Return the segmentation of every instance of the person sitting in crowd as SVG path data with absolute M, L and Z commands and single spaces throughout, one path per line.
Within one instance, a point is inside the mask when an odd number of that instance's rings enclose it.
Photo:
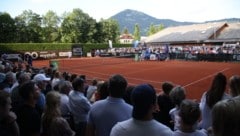
M 208 135 L 206 130 L 205 129 L 199 130 L 197 130 L 198 121 L 200 118 L 201 113 L 200 110 L 199 105 L 198 103 L 191 100 L 184 99 L 186 100 L 183 100 L 180 106 L 179 115 L 181 119 L 180 122 L 180 129 L 175 131 L 174 134 L 174 136 L 187 136 L 185 135 L 194 136 L 206 136 Z
M 112 128 L 117 122 L 126 120 L 130 118 L 131 116 L 132 108 L 129 104 L 125 103 L 123 99 L 122 98 L 125 92 L 127 86 L 127 82 L 125 78 L 121 75 L 116 74 L 118 75 L 114 75 L 109 79 L 108 84 L 109 95 L 106 99 L 98 101 L 93 104 L 91 109 L 89 113 L 88 125 L 87 132 L 87 136 L 109 136 Z
M 182 101 L 186 98 L 185 92 L 186 92 L 184 88 L 180 86 L 177 86 L 173 88 L 169 95 L 170 95 L 171 100 L 172 100 L 175 105 L 175 108 L 171 109 L 169 112 L 171 119 L 174 124 L 174 130 L 176 130 L 180 129 L 180 120 L 181 120 L 179 116 L 180 105 Z
M 131 96 L 132 92 L 134 88 L 134 86 L 127 86 L 126 91 L 123 97 L 123 98 L 125 101 L 127 103 L 131 105 L 132 105 Z
M 234 99 L 229 99 L 221 101 L 220 101 L 213 106 L 212 111 L 212 123 L 213 135 L 216 136 L 239 136 L 240 132 L 240 115 L 239 117 L 240 111 L 240 96 L 236 97 L 232 98 Z
M 239 75 L 235 75 L 231 77 L 230 80 L 229 86 L 230 88 L 230 93 L 232 97 L 235 97 L 240 95 L 240 76 Z
M 201 99 L 200 106 L 201 113 L 202 117 L 202 119 L 199 125 L 199 127 L 207 130 L 211 125 L 212 123 L 212 114 L 211 114 L 213 106 L 219 101 L 230 98 L 230 96 L 225 93 L 227 81 L 226 78 L 226 76 L 221 73 L 218 73 L 214 78 L 210 87 L 208 91 L 203 94 Z
M 162 85 L 163 94 L 162 92 L 157 98 L 158 105 L 159 107 L 159 112 L 158 110 L 155 114 L 154 112 L 154 118 L 161 123 L 167 126 L 173 130 L 174 125 L 175 124 L 171 123 L 171 118 L 169 114 L 169 111 L 174 108 L 174 105 L 169 95 L 169 94 L 173 88 L 175 86 L 170 82 L 164 82 Z
M 39 98 L 40 94 L 40 90 L 36 84 L 36 83 L 32 81 L 29 81 L 25 83 L 19 88 L 19 92 L 22 98 L 23 98 L 24 104 L 17 112 L 17 122 L 19 126 L 21 136 L 39 136 L 40 134 L 41 115 L 37 109 L 36 108 L 36 104 Z
M 13 112 L 10 111 L 11 107 L 11 101 L 10 94 L 2 90 L 0 90 L 0 136 L 19 136 L 20 134 L 18 125 L 16 121 L 17 117 L 16 116 Z
M 75 78 L 72 84 L 74 90 L 69 93 L 69 102 L 70 110 L 73 115 L 75 127 L 76 136 L 83 136 L 85 135 L 86 125 L 87 125 L 88 113 L 91 107 L 91 105 L 87 98 L 84 95 L 85 90 L 84 89 L 84 80 L 80 78 Z
M 62 117 L 61 118 L 60 103 L 60 98 L 61 98 L 59 93 L 55 91 L 50 91 L 46 96 L 46 107 L 42 117 L 42 135 L 45 136 L 74 136 L 75 134 L 75 132 L 71 130 L 71 129 L 67 121 Z
M 133 105 L 132 118 L 129 119 L 125 121 L 117 123 L 112 129 L 111 132 L 110 136 L 169 136 L 173 134 L 173 133 L 170 128 L 160 123 L 153 119 L 153 115 L 152 113 L 156 110 L 157 106 L 156 101 L 156 94 L 155 89 L 151 86 L 147 84 L 143 84 L 135 87 L 133 91 L 131 96 Z

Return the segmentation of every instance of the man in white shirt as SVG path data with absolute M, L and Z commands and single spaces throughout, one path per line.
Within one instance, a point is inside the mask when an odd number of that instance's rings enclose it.
M 174 133 L 168 127 L 160 123 L 153 119 L 153 115 L 152 114 L 156 109 L 156 93 L 154 89 L 151 85 L 146 84 L 142 84 L 135 87 L 132 93 L 132 99 L 133 107 L 132 118 L 122 122 L 118 123 L 112 128 L 110 136 L 170 136 Z
M 60 97 L 61 97 L 60 102 L 60 107 L 61 113 L 63 117 L 71 115 L 70 114 L 69 100 L 69 96 L 68 96 L 70 91 L 72 91 L 72 86 L 71 82 L 67 81 L 60 81 L 59 83 Z
M 117 122 L 126 120 L 130 118 L 131 116 L 132 110 L 132 106 L 131 106 L 125 102 L 122 98 L 126 90 L 127 85 L 127 81 L 126 80 L 123 76 L 119 75 L 114 75 L 109 79 L 108 84 L 109 82 L 108 86 L 109 94 L 110 96 L 103 100 L 98 101 L 94 103 L 89 113 L 88 125 L 87 132 L 87 136 L 109 136 L 112 128 Z
M 69 93 L 69 102 L 70 110 L 73 115 L 74 122 L 75 126 L 76 136 L 84 136 L 85 134 L 86 126 L 88 117 L 88 113 L 91 107 L 91 105 L 87 98 L 84 95 L 84 81 L 80 78 L 75 78 L 72 84 L 74 90 Z

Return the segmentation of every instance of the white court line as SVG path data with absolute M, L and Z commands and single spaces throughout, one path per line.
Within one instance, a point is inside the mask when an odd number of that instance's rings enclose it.
M 149 82 L 156 83 L 162 83 L 164 82 L 159 82 L 150 80 L 146 80 L 137 78 L 133 78 L 125 76 L 124 75 L 125 78 L 130 79 L 141 81 L 143 81 L 149 83 Z M 92 72 L 85 70 L 79 70 L 81 71 L 90 72 L 88 73 L 93 73 L 94 75 L 94 73 L 102 75 L 107 76 L 109 77 L 110 75 L 97 72 L 94 72 L 90 71 Z M 91 75 L 92 76 L 88 75 L 86 76 L 99 79 L 104 79 L 105 81 L 106 78 L 99 77 Z M 128 84 L 134 85 L 138 85 L 139 84 L 131 83 L 129 82 Z M 155 86 L 155 90 L 160 90 L 160 91 L 163 89 L 157 88 Z M 79 73 L 74 73 L 77 74 Z
M 155 83 L 159 83 L 160 84 L 165 82 L 161 82 L 150 80 L 146 80 L 137 78 L 129 77 L 126 76 L 126 78 L 140 81 L 149 82 Z
M 134 86 L 139 85 L 139 84 L 129 82 L 127 83 Z M 98 79 L 101 79 L 105 80 L 105 78 L 97 77 L 95 76 L 91 76 Z M 158 90 L 162 91 L 162 89 L 154 87 L 155 90 Z M 89 77 L 89 76 L 88 75 L 88 77 Z
M 145 69 L 144 69 L 132 72 L 126 73 L 126 75 L 134 74 L 137 73 L 145 71 L 148 71 L 161 69 L 164 67 L 155 67 L 157 68 Z
M 151 80 L 147 80 L 136 78 L 125 76 L 123 75 L 125 78 L 139 81 L 148 82 L 155 83 L 159 83 L 160 84 L 164 82 L 160 82 Z M 108 77 L 111 75 L 107 74 L 96 72 L 85 70 L 78 70 L 81 71 L 89 73 L 96 74 L 97 74 L 105 76 L 109 76 Z
M 197 83 L 211 77 L 217 74 L 217 73 L 226 71 L 230 69 L 231 68 L 226 68 L 213 74 L 211 74 L 200 79 L 192 82 L 188 84 L 183 86 L 183 87 L 187 87 Z

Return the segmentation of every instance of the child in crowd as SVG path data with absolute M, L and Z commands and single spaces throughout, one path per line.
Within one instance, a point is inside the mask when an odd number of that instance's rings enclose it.
M 175 105 L 175 108 L 171 109 L 169 113 L 174 124 L 174 130 L 178 130 L 180 128 L 180 124 L 179 109 L 181 102 L 185 99 L 186 95 L 185 94 L 185 90 L 184 88 L 180 86 L 175 86 L 177 87 L 173 88 L 169 95 L 170 95 L 171 100 L 172 100 Z
M 198 130 L 196 129 L 197 127 L 198 121 L 200 117 L 201 113 L 200 111 L 199 104 L 196 102 L 189 100 L 185 99 L 187 100 L 183 100 L 180 106 L 179 111 L 180 123 L 180 129 L 175 131 L 174 134 L 174 136 L 207 136 L 207 131 L 203 129 L 202 130 Z

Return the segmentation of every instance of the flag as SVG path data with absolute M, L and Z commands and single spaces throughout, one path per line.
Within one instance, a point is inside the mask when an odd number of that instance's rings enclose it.
M 135 48 L 139 45 L 139 41 L 137 40 L 135 41 L 134 42 L 134 48 Z
M 112 42 L 113 41 L 109 40 L 109 48 L 112 48 Z

